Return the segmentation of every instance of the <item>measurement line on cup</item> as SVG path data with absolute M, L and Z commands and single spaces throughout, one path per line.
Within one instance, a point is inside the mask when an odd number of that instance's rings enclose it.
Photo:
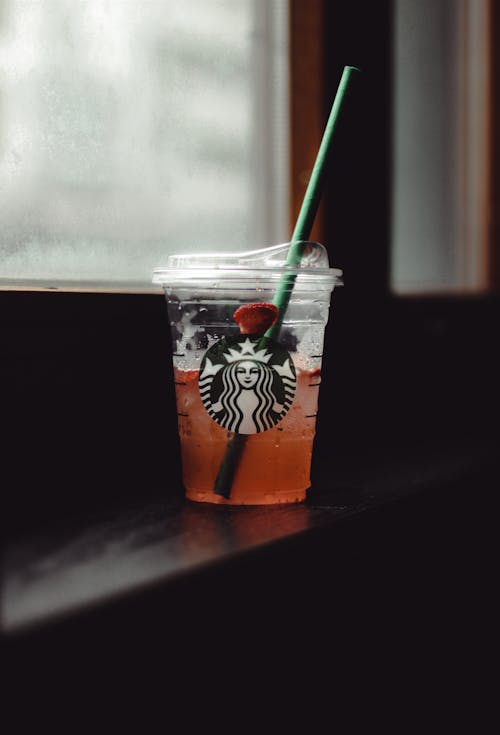
M 182 413 L 178 412 L 177 415 L 179 416 L 186 417 L 190 416 L 186 413 Z
M 316 417 L 317 415 L 317 413 L 310 415 L 305 415 L 305 418 L 309 418 Z
M 184 357 L 185 355 L 185 353 L 173 353 L 173 356 L 176 357 Z
M 319 355 L 312 355 L 309 357 L 314 358 L 322 358 L 323 355 L 321 354 Z
M 318 383 L 308 384 L 308 387 L 311 387 L 320 386 L 321 384 L 319 381 Z
M 174 379 L 174 384 L 177 385 L 187 385 L 187 383 L 183 381 L 175 381 Z

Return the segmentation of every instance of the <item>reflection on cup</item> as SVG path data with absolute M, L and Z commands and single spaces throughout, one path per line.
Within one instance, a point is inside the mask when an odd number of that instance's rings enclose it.
M 210 558 L 218 557 L 304 531 L 310 526 L 309 508 L 306 504 L 289 506 L 286 513 L 278 512 L 283 509 L 266 509 L 265 514 L 258 506 L 246 507 L 244 512 L 215 512 L 205 504 L 189 503 L 183 507 L 180 518 L 182 532 L 178 537 L 178 552 L 187 564 L 205 561 Z M 273 514 L 273 510 L 277 510 L 279 515 Z

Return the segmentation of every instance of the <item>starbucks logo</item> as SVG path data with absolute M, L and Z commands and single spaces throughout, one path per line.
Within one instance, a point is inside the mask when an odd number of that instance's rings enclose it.
M 296 387 L 296 373 L 290 354 L 272 340 L 265 338 L 252 338 L 246 335 L 240 335 L 233 338 L 222 338 L 206 352 L 200 365 L 199 386 L 202 401 L 210 416 L 223 427 L 232 432 L 243 434 L 251 434 L 263 432 L 274 427 L 287 413 L 293 401 Z

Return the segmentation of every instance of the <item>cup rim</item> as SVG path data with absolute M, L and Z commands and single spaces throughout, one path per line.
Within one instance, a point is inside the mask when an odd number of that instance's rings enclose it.
M 320 268 L 312 269 L 289 267 L 257 268 L 250 268 L 242 266 L 220 266 L 210 267 L 178 268 L 166 266 L 155 268 L 153 274 L 153 283 L 164 286 L 173 283 L 187 282 L 192 283 L 196 281 L 204 282 L 211 281 L 236 281 L 240 282 L 256 280 L 274 282 L 283 275 L 292 275 L 299 282 L 330 283 L 338 286 L 342 281 L 343 271 L 337 268 Z

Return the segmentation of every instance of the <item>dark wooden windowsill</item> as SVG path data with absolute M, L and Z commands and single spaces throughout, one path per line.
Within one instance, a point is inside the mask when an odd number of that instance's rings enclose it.
M 359 576 L 359 568 L 387 566 L 384 572 L 412 556 L 438 569 L 444 552 L 448 562 L 469 559 L 479 552 L 475 544 L 487 517 L 492 482 L 497 485 L 500 474 L 495 442 L 482 441 L 474 445 L 423 445 L 395 456 L 346 456 L 337 458 L 329 492 L 312 492 L 305 504 L 270 508 L 222 508 L 185 502 L 180 493 L 165 497 L 152 493 L 146 500 L 83 518 L 61 519 L 37 533 L 31 533 L 12 542 L 6 551 L 3 598 L 4 627 L 13 645 L 54 635 L 91 622 L 113 627 L 132 607 L 153 625 L 160 608 L 166 615 L 187 605 L 204 585 L 217 590 L 213 575 L 218 573 L 234 591 L 234 583 L 251 585 L 253 579 L 264 585 L 266 576 L 276 574 L 286 590 L 287 579 L 298 591 L 314 581 L 317 595 L 329 577 L 332 585 L 349 575 Z

